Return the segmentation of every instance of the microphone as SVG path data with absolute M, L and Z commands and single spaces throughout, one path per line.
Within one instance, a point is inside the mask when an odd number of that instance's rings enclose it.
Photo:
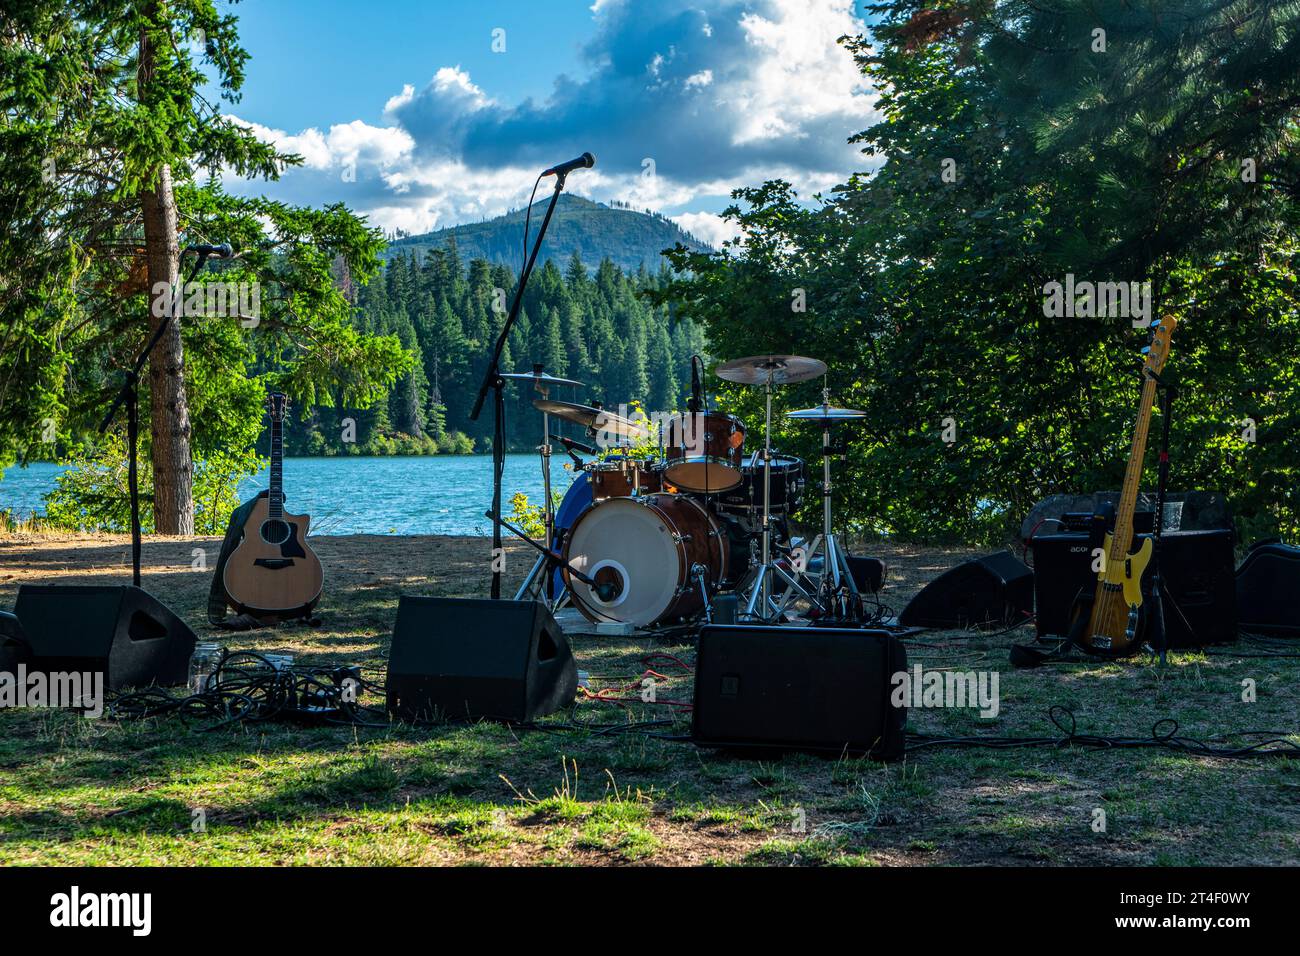
M 558 434 L 551 433 L 550 438 L 562 444 L 568 452 L 577 451 L 587 455 L 593 456 L 598 453 L 596 448 L 590 446 Z
M 232 256 L 234 251 L 230 243 L 222 243 L 218 245 L 203 244 L 189 245 L 184 251 L 184 253 L 194 253 L 208 257 L 212 257 L 222 259 L 226 259 Z
M 585 151 L 581 156 L 547 169 L 540 175 L 545 176 L 552 175 L 563 176 L 578 168 L 591 168 L 595 162 L 594 154 Z
M 692 356 L 691 363 L 692 385 L 692 396 L 688 403 L 689 411 L 693 413 L 699 413 L 702 408 L 701 397 L 702 385 L 698 369 L 699 356 Z

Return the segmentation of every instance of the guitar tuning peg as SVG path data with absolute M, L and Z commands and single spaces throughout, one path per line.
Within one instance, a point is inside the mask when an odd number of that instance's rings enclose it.
M 1154 328 L 1158 328 L 1161 324 L 1161 319 L 1150 320 L 1149 327 Z
M 1149 346 L 1145 346 L 1141 349 L 1141 353 L 1145 355 L 1150 353 L 1152 347 L 1148 345 Z

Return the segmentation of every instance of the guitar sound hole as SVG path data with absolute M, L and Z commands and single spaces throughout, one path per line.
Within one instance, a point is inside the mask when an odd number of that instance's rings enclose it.
M 269 519 L 261 525 L 261 535 L 263 540 L 272 545 L 279 545 L 285 543 L 290 537 L 291 529 L 287 522 L 281 519 Z

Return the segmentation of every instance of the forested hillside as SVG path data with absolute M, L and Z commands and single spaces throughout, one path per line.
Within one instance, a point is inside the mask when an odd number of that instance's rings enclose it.
M 413 370 L 402 378 L 384 400 L 367 409 L 319 407 L 310 411 L 306 426 L 293 429 L 286 444 L 290 454 L 377 454 L 487 451 L 493 426 L 490 405 L 477 423 L 469 420 L 477 389 L 514 294 L 516 270 L 478 258 L 464 264 L 454 239 L 447 247 L 428 250 L 422 258 L 402 252 L 390 259 L 384 272 L 357 292 L 357 326 L 361 333 L 397 336 L 419 358 Z M 600 401 L 610 408 L 637 400 L 649 411 L 681 407 L 689 381 L 689 356 L 704 349 L 704 335 L 694 322 L 675 318 L 668 306 L 653 306 L 639 293 L 664 286 L 667 273 L 624 273 L 607 258 L 592 270 L 574 252 L 563 272 L 552 260 L 535 270 L 526 291 L 523 308 L 502 360 L 502 369 L 530 371 L 539 362 L 551 373 L 583 381 L 589 388 L 557 390 L 551 397 L 580 402 Z M 530 387 L 511 386 L 507 408 L 508 440 L 512 450 L 533 447 L 540 437 L 539 414 L 530 406 L 535 394 Z M 350 419 L 356 424 L 355 441 L 341 440 Z
M 709 248 L 661 214 L 637 210 L 619 204 L 607 205 L 566 193 L 560 197 L 537 262 L 555 261 L 563 266 L 576 254 L 591 264 L 605 257 L 626 272 L 635 272 L 643 267 L 654 272 L 663 265 L 662 251 L 679 243 L 698 252 Z M 482 259 L 511 267 L 517 275 L 524 258 L 522 239 L 527 209 L 519 209 L 483 222 L 462 224 L 421 235 L 392 238 L 384 257 L 415 255 L 420 261 L 430 249 L 443 248 L 454 240 L 464 260 Z M 535 235 L 549 201 L 549 195 L 532 206 L 531 237 Z

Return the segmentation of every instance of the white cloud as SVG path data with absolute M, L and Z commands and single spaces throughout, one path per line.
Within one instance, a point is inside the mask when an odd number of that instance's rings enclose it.
M 654 7 L 599 0 L 591 7 L 598 31 L 582 52 L 589 71 L 581 78 L 558 76 L 549 97 L 506 106 L 493 98 L 460 65 L 442 65 L 425 85 L 406 84 L 384 104 L 382 127 L 356 120 L 292 133 L 248 123 L 260 136 L 304 157 L 305 168 L 287 170 L 281 183 L 231 187 L 303 203 L 344 202 L 383 227 L 418 231 L 496 215 L 523 204 L 539 168 L 589 148 L 597 155 L 597 167 L 571 176 L 569 189 L 599 200 L 621 199 L 638 207 L 688 209 L 696 197 L 725 195 L 735 187 L 777 177 L 789 179 L 804 196 L 846 180 L 865 160 L 845 139 L 875 120 L 874 95 L 836 37 L 865 30 L 849 0 L 662 0 Z M 687 212 L 674 218 L 686 228 L 713 243 L 735 231 L 711 213 Z M 645 175 L 645 159 L 653 159 L 654 175 Z
M 697 238 L 720 250 L 724 241 L 739 238 L 740 230 L 736 223 L 725 220 L 716 214 L 705 212 L 689 212 L 670 217 L 683 229 Z

